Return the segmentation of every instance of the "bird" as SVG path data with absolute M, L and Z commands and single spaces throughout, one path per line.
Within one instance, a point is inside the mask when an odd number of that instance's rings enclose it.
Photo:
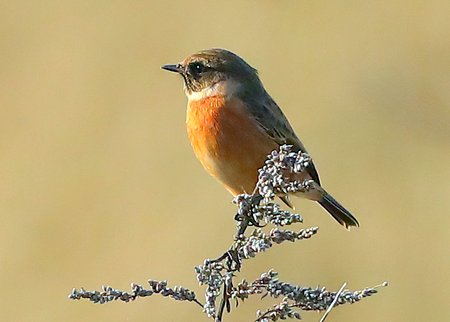
M 184 90 L 188 99 L 186 121 L 188 137 L 196 156 L 207 172 L 214 177 L 234 196 L 245 193 L 249 194 L 253 192 L 257 181 L 258 169 L 263 166 L 267 156 L 274 150 L 285 144 L 291 145 L 293 150 L 308 153 L 280 108 L 265 89 L 256 69 L 235 53 L 221 48 L 213 48 L 200 51 L 192 54 L 179 63 L 164 65 L 162 69 L 180 74 L 184 81 Z M 335 220 L 347 229 L 359 226 L 358 220 L 322 187 L 317 170 L 312 162 L 305 171 L 297 175 L 296 180 L 311 180 L 312 184 L 307 192 L 296 193 L 297 196 L 318 202 Z M 292 208 L 288 196 L 280 196 L 285 203 Z

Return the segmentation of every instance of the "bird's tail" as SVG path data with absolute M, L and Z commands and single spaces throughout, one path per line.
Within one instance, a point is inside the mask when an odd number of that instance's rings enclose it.
M 347 229 L 353 226 L 358 227 L 360 226 L 356 218 L 346 209 L 337 201 L 329 194 L 325 192 L 322 197 L 318 202 L 323 208 L 329 212 L 332 217 Z

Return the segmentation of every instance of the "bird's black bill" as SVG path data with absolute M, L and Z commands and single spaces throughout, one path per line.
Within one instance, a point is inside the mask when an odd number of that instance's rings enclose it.
M 175 64 L 168 64 L 170 65 L 165 65 L 161 67 L 162 69 L 167 70 L 173 72 L 181 73 L 183 70 L 181 65 L 179 64 L 173 65 Z

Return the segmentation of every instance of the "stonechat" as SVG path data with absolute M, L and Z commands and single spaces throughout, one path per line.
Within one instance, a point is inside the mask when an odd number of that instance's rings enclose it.
M 198 159 L 209 174 L 221 182 L 233 196 L 244 193 L 252 193 L 257 181 L 258 169 L 262 167 L 267 156 L 273 150 L 278 149 L 280 145 L 289 144 L 297 151 L 307 152 L 305 148 L 297 136 L 282 111 L 265 89 L 256 70 L 237 55 L 224 49 L 208 49 L 193 54 L 179 64 L 161 66 L 166 70 L 178 73 L 183 77 L 185 92 L 188 98 L 187 113 L 187 131 L 193 149 Z M 330 213 L 333 218 L 348 229 L 352 226 L 359 226 L 357 219 L 328 193 L 321 187 L 318 174 L 313 163 L 305 171 L 297 175 L 294 180 L 313 180 L 312 187 L 307 192 L 295 194 L 317 202 Z M 291 205 L 288 196 L 280 196 L 285 203 Z

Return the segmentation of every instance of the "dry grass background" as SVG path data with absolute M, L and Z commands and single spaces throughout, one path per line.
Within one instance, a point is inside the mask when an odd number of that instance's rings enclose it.
M 283 279 L 306 285 L 322 284 L 337 290 L 345 280 L 353 290 L 387 280 L 392 284 L 378 295 L 355 305 L 335 309 L 329 321 L 449 321 L 450 235 L 450 46 L 449 1 L 228 1 L 224 2 L 142 1 L 0 1 L 0 283 L 1 287 L 0 318 L 4 321 L 208 321 L 194 305 L 157 297 L 129 304 L 117 303 L 101 306 L 66 299 L 72 287 L 98 288 L 103 282 L 127 290 L 130 282 L 155 278 L 197 289 L 192 268 L 206 257 L 214 257 L 229 245 L 234 228 L 232 199 L 215 181 L 206 175 L 192 153 L 184 129 L 185 102 L 181 79 L 159 69 L 162 64 L 177 62 L 192 52 L 209 47 L 222 47 L 237 52 L 258 69 L 268 90 L 282 107 L 315 160 L 325 186 L 357 216 L 363 226 L 347 234 L 317 206 L 300 200 L 296 202 L 308 225 L 318 225 L 322 228 L 317 238 L 292 245 L 283 245 L 250 261 L 244 268 L 243 275 L 253 278 L 270 266 L 278 271 Z M 239 307 L 226 321 L 251 321 L 257 308 L 266 308 L 270 303 L 254 299 Z M 317 321 L 322 314 L 305 312 L 304 321 Z

